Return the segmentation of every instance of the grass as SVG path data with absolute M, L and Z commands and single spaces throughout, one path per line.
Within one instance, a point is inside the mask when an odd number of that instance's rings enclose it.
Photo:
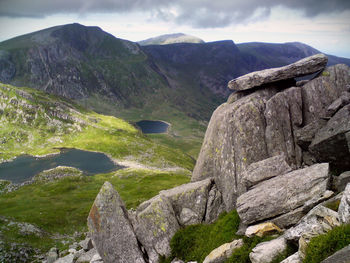
M 316 237 L 312 238 L 306 250 L 306 256 L 303 263 L 318 263 L 330 256 L 339 250 L 350 244 L 350 224 L 346 225 L 343 225 L 336 227 L 325 234 L 320 235 Z
M 188 226 L 178 231 L 173 237 L 170 243 L 171 249 L 171 256 L 168 258 L 161 258 L 160 263 L 170 263 L 175 257 L 187 261 L 193 261 L 202 262 L 209 253 L 216 248 L 225 243 L 232 242 L 233 240 L 242 238 L 244 241 L 244 245 L 240 248 L 234 251 L 233 255 L 225 262 L 240 263 L 250 263 L 249 254 L 256 245 L 261 242 L 272 240 L 275 236 L 257 237 L 248 238 L 244 236 L 239 236 L 235 234 L 237 232 L 239 225 L 239 217 L 236 211 L 231 211 L 233 212 L 221 214 L 217 221 L 211 224 L 201 224 Z
M 93 176 L 78 176 L 66 177 L 59 180 L 46 183 L 42 182 L 25 186 L 14 192 L 6 194 L 0 195 L 0 215 L 1 215 L 19 222 L 27 222 L 33 224 L 50 233 L 71 234 L 76 231 L 83 232 L 87 230 L 86 221 L 91 206 L 100 188 L 105 181 L 110 181 L 119 193 L 126 204 L 127 208 L 135 208 L 142 202 L 158 194 L 160 190 L 167 189 L 190 181 L 189 173 L 177 173 L 140 169 L 133 169 L 129 168 L 106 174 L 101 174 Z M 62 244 L 49 237 L 43 242 L 34 237 L 30 239 L 18 236 L 18 233 L 12 231 L 3 233 L 9 240 L 20 242 L 24 242 L 43 251 L 44 251 L 55 245 L 62 248 Z

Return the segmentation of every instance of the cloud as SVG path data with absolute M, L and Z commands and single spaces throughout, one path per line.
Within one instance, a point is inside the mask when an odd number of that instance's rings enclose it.
M 57 1 L 39 0 L 0 0 L 0 16 L 15 17 L 43 17 L 56 14 L 69 14 L 88 15 L 94 13 L 122 13 L 138 11 L 147 13 L 152 17 L 166 21 L 173 21 L 178 24 L 189 24 L 195 27 L 201 28 L 216 27 L 222 27 L 232 24 L 240 24 L 252 21 L 260 20 L 268 17 L 273 7 L 284 7 L 300 11 L 307 17 L 312 17 L 321 14 L 327 14 L 333 12 L 339 12 L 350 10 L 350 0 L 344 0 L 268 0 L 264 1 L 258 0 L 174 0 L 170 1 L 166 0 L 64 0 Z

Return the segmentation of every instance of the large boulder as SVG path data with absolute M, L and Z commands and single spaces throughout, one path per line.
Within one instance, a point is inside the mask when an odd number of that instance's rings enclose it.
M 334 165 L 341 170 L 350 169 L 350 104 L 341 109 L 328 121 L 326 125 L 317 132 L 314 139 L 309 147 L 310 151 L 314 154 L 319 161 L 325 161 L 330 162 Z
M 233 80 L 228 83 L 229 88 L 237 91 L 250 89 L 256 87 L 262 86 L 264 84 L 280 81 L 312 74 L 323 70 L 327 63 L 328 59 L 325 55 L 321 54 L 317 54 L 303 59 L 296 62 L 283 67 L 277 68 L 267 69 L 250 73 Z
M 343 193 L 338 210 L 339 218 L 340 222 L 344 224 L 349 224 L 350 222 L 350 182 L 346 187 Z
M 307 168 L 301 169 L 282 175 L 272 178 L 257 185 L 253 188 L 239 197 L 237 201 L 237 211 L 243 224 L 249 224 L 266 219 L 275 217 L 282 214 L 287 213 L 299 207 L 304 205 L 304 203 L 316 196 L 321 195 L 326 191 L 329 177 L 329 166 L 326 162 L 321 164 L 317 164 Z
M 287 247 L 287 243 L 285 239 L 286 238 L 280 237 L 278 238 L 273 240 L 260 243 L 255 247 L 249 255 L 249 257 L 252 263 L 268 263 L 270 262 L 277 256 L 281 253 L 284 252 Z
M 177 219 L 170 200 L 165 195 L 158 195 L 155 197 L 142 203 L 137 209 L 134 215 L 131 216 L 134 230 L 140 242 L 147 252 L 150 261 L 155 263 L 158 262 L 160 255 L 169 256 L 171 251 L 169 243 L 172 237 L 180 227 L 178 223 Z
M 90 211 L 88 221 L 89 232 L 98 252 L 106 263 L 112 262 L 125 263 L 133 262 L 138 263 L 145 263 L 144 256 L 141 251 L 136 237 L 128 217 L 128 213 L 123 202 L 118 194 L 109 182 L 105 182 L 95 200 Z

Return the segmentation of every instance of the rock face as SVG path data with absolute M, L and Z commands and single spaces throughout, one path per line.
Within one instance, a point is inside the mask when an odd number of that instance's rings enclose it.
M 329 166 L 326 162 L 322 164 L 317 164 L 310 167 L 294 171 L 265 181 L 257 185 L 252 189 L 240 196 L 237 201 L 237 211 L 241 219 L 244 224 L 250 224 L 260 220 L 274 217 L 290 211 L 301 206 L 307 201 L 318 195 L 322 195 L 327 189 Z
M 287 248 L 287 244 L 285 239 L 282 237 L 276 239 L 258 244 L 252 251 L 249 255 L 249 257 L 252 263 L 266 263 L 271 262 L 274 258 L 275 257 L 281 253 Z
M 322 142 L 329 146 L 329 140 L 316 140 L 319 136 L 320 129 L 325 125 L 331 127 L 331 123 L 327 125 L 327 121 L 321 119 L 326 116 L 327 108 L 347 90 L 347 86 L 350 82 L 350 68 L 344 65 L 337 65 L 325 69 L 323 73 L 299 87 L 292 87 L 276 83 L 266 83 L 261 89 L 255 89 L 249 94 L 242 93 L 229 103 L 225 103 L 218 107 L 212 115 L 192 177 L 192 181 L 202 180 L 213 176 L 218 189 L 221 192 L 226 211 L 236 208 L 237 198 L 248 190 L 257 181 L 251 182 L 253 175 L 247 172 L 249 166 L 260 161 L 283 154 L 288 165 L 293 169 L 301 168 L 305 165 L 312 165 L 322 158 L 323 149 Z M 345 107 L 337 110 L 331 120 L 341 113 L 344 122 L 346 122 Z M 346 133 L 341 139 L 343 143 L 341 147 L 346 148 L 344 136 L 349 139 L 350 134 Z M 333 144 L 331 151 L 338 148 Z M 339 141 L 339 137 L 331 139 Z M 319 150 L 316 145 L 320 146 Z
M 128 214 L 124 204 L 119 195 L 113 188 L 113 187 L 109 182 L 105 182 L 96 198 L 94 203 L 92 206 L 88 219 L 88 225 L 91 236 L 95 243 L 96 247 L 104 262 L 108 263 L 112 262 L 129 263 L 127 262 L 145 263 L 144 256 L 141 251 L 132 226 L 128 218 Z
M 327 63 L 328 59 L 324 54 L 318 54 L 313 56 L 305 58 L 294 63 L 283 67 L 277 68 L 268 69 L 260 71 L 253 72 L 233 80 L 228 83 L 228 87 L 231 89 L 240 91 L 241 90 L 245 90 L 260 86 L 267 83 L 271 83 L 283 80 L 309 75 L 313 73 L 318 72 L 324 69 Z

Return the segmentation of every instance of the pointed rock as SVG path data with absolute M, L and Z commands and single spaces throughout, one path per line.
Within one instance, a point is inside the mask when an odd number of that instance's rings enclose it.
M 250 73 L 233 80 L 228 83 L 228 88 L 239 91 L 242 90 L 246 90 L 266 84 L 289 79 L 303 76 L 312 74 L 320 71 L 324 69 L 327 63 L 328 59 L 324 54 L 318 54 L 313 56 L 308 57 L 286 66 L 278 68 L 267 69 Z
M 98 252 L 105 263 L 128 263 L 132 262 L 139 263 L 145 263 L 144 258 L 139 246 L 131 224 L 129 220 L 127 211 L 122 200 L 117 192 L 109 182 L 105 182 L 95 200 L 90 211 L 88 219 L 88 225 L 91 237 L 95 244 Z

